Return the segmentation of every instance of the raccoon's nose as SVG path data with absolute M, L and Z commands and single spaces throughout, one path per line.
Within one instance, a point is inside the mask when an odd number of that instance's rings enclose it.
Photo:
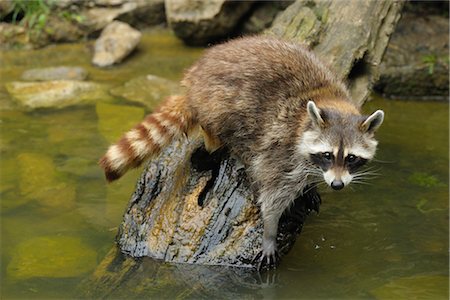
M 340 180 L 333 180 L 331 183 L 331 187 L 335 190 L 342 190 L 340 189 L 344 188 L 344 183 Z

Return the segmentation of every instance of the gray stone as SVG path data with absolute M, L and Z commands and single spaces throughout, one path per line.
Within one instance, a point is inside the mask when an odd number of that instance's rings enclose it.
M 148 107 L 149 109 L 153 109 L 166 97 L 170 95 L 181 93 L 181 88 L 179 84 L 170 80 L 153 75 L 147 75 L 145 76 L 137 77 L 127 82 L 122 86 L 113 89 L 109 92 L 115 96 L 124 98 L 130 101 L 141 103 Z
M 7 90 L 16 101 L 27 109 L 46 108 L 54 107 L 59 108 L 82 103 L 91 102 L 101 99 L 111 99 L 106 90 L 106 86 L 97 83 L 91 82 L 64 80 L 52 80 L 54 81 L 34 82 L 22 82 L 18 81 L 14 82 L 10 82 L 5 85 Z
M 449 38 L 448 33 L 449 29 L 448 18 L 438 15 L 424 15 L 417 13 L 406 12 L 403 15 L 391 39 L 380 67 L 381 76 L 374 88 L 386 97 L 429 100 L 448 100 L 449 94 L 449 60 L 448 56 L 449 46 Z
M 189 44 L 198 45 L 206 44 L 217 39 L 225 37 L 230 31 L 234 29 L 240 19 L 251 7 L 253 1 L 237 1 L 215 0 L 210 1 L 188 0 L 184 1 L 174 0 L 166 0 L 166 14 L 169 25 L 173 30 L 177 36 Z
M 83 12 L 85 19 L 84 26 L 86 26 L 88 32 L 96 32 L 102 29 L 115 20 L 120 20 L 134 26 L 142 27 L 144 25 L 148 26 L 153 25 L 160 24 L 165 22 L 165 17 L 164 0 L 136 0 L 132 1 L 119 1 L 124 3 L 116 6 L 94 7 Z
M 258 33 L 262 31 L 270 26 L 274 20 L 277 14 L 285 9 L 295 1 L 262 1 L 264 2 L 257 3 L 250 13 L 249 18 L 243 23 L 241 31 L 246 34 L 251 34 Z
M 95 43 L 94 55 L 92 61 L 93 64 L 100 67 L 106 67 L 120 62 L 135 49 L 141 38 L 141 33 L 125 23 L 118 21 L 114 21 L 105 28 L 100 36 Z
M 88 73 L 84 68 L 78 67 L 73 67 L 61 66 L 59 67 L 41 68 L 35 69 L 31 69 L 24 72 L 21 76 L 22 80 L 31 81 L 38 81 L 61 80 L 86 80 Z
M 341 1 L 319 0 L 298 0 L 277 16 L 268 33 L 302 42 L 311 48 L 332 70 L 340 79 L 348 81 L 351 94 L 355 103 L 362 104 L 367 98 L 373 84 L 379 77 L 379 66 L 390 36 L 399 18 L 404 3 L 400 1 L 361 1 L 355 0 L 347 1 L 343 6 Z

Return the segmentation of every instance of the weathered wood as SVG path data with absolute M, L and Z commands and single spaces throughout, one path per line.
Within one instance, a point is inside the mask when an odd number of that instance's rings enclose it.
M 142 257 L 146 256 L 170 262 L 251 267 L 253 258 L 258 254 L 261 245 L 262 227 L 258 207 L 255 203 L 252 191 L 246 178 L 245 171 L 236 158 L 228 155 L 225 151 L 220 151 L 210 156 L 201 147 L 201 139 L 175 141 L 158 159 L 151 161 L 138 183 L 127 210 L 117 238 L 118 245 L 123 252 L 134 257 Z M 280 223 L 280 233 L 278 239 L 281 254 L 285 254 L 292 246 L 308 212 L 319 208 L 320 199 L 313 188 L 299 199 L 286 217 Z
M 326 62 L 333 71 L 340 79 L 348 81 L 353 100 L 361 106 L 367 98 L 374 83 L 379 78 L 379 66 L 391 35 L 400 16 L 404 1 L 387 0 L 383 1 L 367 1 L 351 0 L 347 1 L 319 0 L 298 0 L 278 15 L 267 34 L 272 34 L 307 44 L 311 49 L 322 61 Z

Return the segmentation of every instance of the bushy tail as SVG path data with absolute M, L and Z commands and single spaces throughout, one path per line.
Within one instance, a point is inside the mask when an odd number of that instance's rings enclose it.
M 175 138 L 188 133 L 195 124 L 189 111 L 186 107 L 185 96 L 169 96 L 156 111 L 149 115 L 140 123 L 121 137 L 121 139 L 115 144 L 111 145 L 105 155 L 100 159 L 99 164 L 104 170 L 106 178 L 110 182 L 116 180 L 126 173 L 127 170 L 138 166 L 147 159 L 152 156 L 157 154 Z

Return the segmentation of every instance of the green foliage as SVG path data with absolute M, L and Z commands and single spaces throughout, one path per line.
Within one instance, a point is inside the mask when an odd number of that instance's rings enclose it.
M 61 17 L 68 21 L 74 21 L 78 23 L 83 23 L 85 20 L 86 22 L 86 17 L 83 15 L 76 13 L 68 11 L 62 11 L 60 14 Z
M 425 55 L 422 57 L 422 61 L 428 66 L 428 72 L 431 76 L 434 72 L 434 69 L 438 61 L 438 59 L 436 55 L 434 54 L 427 54 L 429 55 Z
M 12 20 L 15 23 L 19 22 L 22 25 L 30 29 L 35 29 L 42 30 L 46 23 L 50 9 L 49 5 L 43 0 L 13 0 L 13 7 L 14 5 Z M 23 17 L 19 20 L 19 17 Z

